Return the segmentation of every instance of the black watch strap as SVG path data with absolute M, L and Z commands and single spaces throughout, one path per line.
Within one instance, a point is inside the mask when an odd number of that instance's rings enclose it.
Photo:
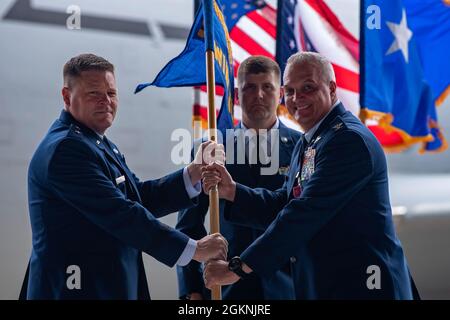
M 236 256 L 238 257 L 233 257 L 229 262 L 228 269 L 238 275 L 241 279 L 245 279 L 249 277 L 250 274 L 247 273 L 243 271 L 242 266 L 242 262 L 240 258 L 241 257 Z
M 243 271 L 242 268 L 241 269 L 237 269 L 233 270 L 232 271 L 236 274 L 242 279 L 244 279 L 248 278 L 249 274 Z

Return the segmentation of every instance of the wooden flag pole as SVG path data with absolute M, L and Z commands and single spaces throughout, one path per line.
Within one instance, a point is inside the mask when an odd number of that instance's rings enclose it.
M 214 66 L 214 52 L 211 50 L 207 50 L 206 53 L 207 79 L 208 110 L 209 140 L 217 142 L 217 125 L 215 105 L 215 89 Z M 220 232 L 219 215 L 219 195 L 217 185 L 209 191 L 210 231 L 212 233 L 216 233 Z M 221 286 L 214 286 L 211 291 L 211 296 L 212 300 L 221 300 Z

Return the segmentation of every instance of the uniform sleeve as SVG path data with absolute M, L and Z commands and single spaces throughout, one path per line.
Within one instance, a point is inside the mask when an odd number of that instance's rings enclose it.
M 235 198 L 233 202 L 226 201 L 224 215 L 225 219 L 235 224 L 258 229 L 265 230 L 269 226 L 286 203 L 287 199 L 287 192 L 285 186 L 275 191 L 271 191 L 267 189 L 261 188 L 252 189 L 236 182 L 236 191 Z
M 145 208 L 153 213 L 158 218 L 185 208 L 191 207 L 197 204 L 197 197 L 191 198 L 186 189 L 183 174 L 183 168 L 158 179 L 141 182 L 136 175 L 132 173 L 133 178 L 138 188 L 140 196 L 142 200 L 142 204 Z
M 198 240 L 207 235 L 207 232 L 204 225 L 206 213 L 207 213 L 209 205 L 209 197 L 202 193 L 199 197 L 199 204 L 194 207 L 180 211 L 178 215 L 178 221 L 176 227 L 176 229 L 182 232 L 191 238 Z M 182 267 L 178 266 L 177 270 L 179 293 L 180 299 L 184 299 L 189 294 L 193 292 L 202 293 L 205 291 L 202 266 L 199 262 L 193 260 L 185 266 Z
M 281 188 L 273 191 L 263 188 L 252 189 L 236 182 L 236 191 L 235 198 L 233 202 L 226 201 L 224 213 L 224 218 L 230 222 L 235 224 L 258 229 L 265 231 L 285 205 L 288 199 L 287 190 L 287 182 L 286 180 Z M 291 159 L 290 167 L 292 167 L 295 160 L 296 162 L 298 152 L 300 145 L 297 140 L 297 143 L 292 152 L 290 153 Z
M 373 173 L 373 165 L 370 153 L 364 141 L 356 132 L 342 131 L 324 146 L 316 163 L 316 170 L 304 187 L 300 198 L 294 199 L 288 203 L 263 235 L 259 238 L 242 254 L 241 258 L 257 273 L 261 276 L 267 276 L 281 268 L 284 261 L 298 252 L 299 246 L 303 246 L 309 242 L 360 190 L 366 186 Z
M 48 173 L 49 186 L 55 193 L 59 197 L 69 205 L 73 207 L 88 220 L 121 241 L 147 253 L 168 266 L 173 266 L 185 248 L 189 238 L 180 232 L 158 221 L 153 214 L 137 202 L 126 199 L 122 192 L 118 190 L 114 184 L 105 174 L 100 166 L 98 157 L 84 142 L 69 138 L 60 142 L 49 164 Z M 152 185 L 152 191 L 160 194 L 167 189 L 163 179 Z M 158 201 L 157 197 L 152 197 L 152 201 Z

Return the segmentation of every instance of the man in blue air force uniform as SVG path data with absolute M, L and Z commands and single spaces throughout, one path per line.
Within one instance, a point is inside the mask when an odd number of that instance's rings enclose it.
M 156 219 L 167 214 L 195 204 L 195 197 L 200 193 L 201 157 L 183 169 L 157 180 L 141 182 L 130 170 L 117 146 L 107 139 L 104 132 L 112 125 L 117 109 L 117 93 L 113 65 L 103 58 L 90 54 L 83 54 L 69 60 L 64 67 L 64 87 L 62 91 L 65 107 L 38 147 L 30 163 L 28 179 L 29 207 L 32 231 L 32 251 L 28 273 L 21 295 L 29 299 L 150 299 L 142 257 L 143 251 L 169 266 L 184 265 L 193 260 L 204 261 L 211 258 L 226 257 L 227 243 L 218 233 L 195 241 L 180 232 L 161 223 Z
M 237 127 L 234 136 L 229 136 L 224 140 L 234 146 L 231 157 L 227 146 L 227 168 L 233 178 L 243 184 L 253 187 L 263 187 L 271 190 L 275 190 L 281 187 L 285 181 L 293 149 L 300 137 L 300 133 L 287 127 L 277 119 L 276 110 L 281 97 L 280 84 L 280 70 L 278 64 L 269 58 L 262 56 L 254 56 L 248 58 L 241 63 L 238 72 L 238 97 L 242 110 L 242 121 Z M 277 271 L 273 276 L 262 278 L 254 274 L 244 281 L 222 288 L 223 299 L 294 299 L 292 278 L 288 274 L 289 260 L 285 259 L 286 270 Z M 261 235 L 265 229 L 252 226 L 237 225 L 225 220 L 223 216 L 224 203 L 221 203 L 220 220 L 221 234 L 229 241 L 229 253 L 230 257 L 241 254 L 245 248 Z M 180 298 L 203 299 L 209 296 L 209 292 L 205 290 L 201 263 L 193 261 L 186 266 L 177 267 Z M 181 211 L 176 228 L 194 239 L 199 239 L 207 234 L 204 225 L 205 216 L 208 210 L 209 202 L 208 196 L 203 194 L 200 198 L 198 206 Z M 260 129 L 268 130 L 266 134 L 262 134 L 257 137 L 254 133 Z M 270 139 L 277 139 L 279 143 L 264 145 Z M 260 160 L 267 154 L 271 155 L 271 164 L 267 163 L 269 159 Z M 260 146 L 259 158 L 255 159 L 258 148 L 253 148 Z M 261 169 L 267 170 L 267 174 L 261 173 Z M 241 149 L 237 144 L 241 142 Z
M 204 174 L 204 187 L 206 191 L 220 179 L 219 194 L 228 201 L 225 210 L 225 218 L 236 223 L 268 226 L 266 232 L 248 247 L 240 256 L 234 257 L 229 261 L 211 261 L 206 264 L 204 274 L 207 288 L 217 284 L 231 284 L 254 273 L 262 277 L 269 277 L 282 267 L 285 260 L 291 258 L 296 299 L 412 299 L 418 297 L 400 242 L 395 233 L 389 200 L 387 168 L 384 153 L 379 143 L 369 130 L 338 101 L 336 95 L 336 84 L 332 66 L 326 59 L 315 53 L 303 52 L 289 57 L 284 76 L 284 94 L 288 110 L 306 132 L 294 150 L 287 182 L 280 190 L 252 189 L 234 181 L 223 166 L 211 165 Z

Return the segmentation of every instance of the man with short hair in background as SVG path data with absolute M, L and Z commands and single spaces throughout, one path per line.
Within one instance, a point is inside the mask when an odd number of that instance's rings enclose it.
M 255 188 L 262 187 L 275 190 L 281 187 L 285 181 L 292 152 L 301 134 L 295 130 L 287 128 L 277 117 L 276 111 L 282 95 L 281 89 L 280 68 L 276 62 L 267 57 L 261 56 L 253 56 L 246 59 L 240 64 L 237 76 L 238 82 L 237 97 L 242 109 L 242 120 L 237 126 L 232 136 L 225 139 L 227 151 L 227 169 L 236 181 Z M 272 277 L 262 278 L 254 274 L 247 279 L 222 288 L 223 300 L 294 299 L 293 283 L 289 273 L 289 259 L 286 259 L 284 269 L 277 271 Z M 256 227 L 231 223 L 223 218 L 223 212 L 224 202 L 220 207 L 220 225 L 221 233 L 229 242 L 229 257 L 242 254 L 243 250 L 261 235 L 265 229 Z M 205 289 L 200 262 L 193 261 L 184 267 L 177 267 L 180 298 L 197 299 L 209 298 L 209 292 Z M 191 237 L 199 239 L 207 234 L 204 223 L 209 204 L 207 195 L 201 195 L 198 206 L 181 211 L 176 228 Z M 229 159 L 230 153 L 228 153 L 230 143 L 233 147 L 234 153 L 233 159 Z M 261 159 L 270 154 L 270 157 Z

